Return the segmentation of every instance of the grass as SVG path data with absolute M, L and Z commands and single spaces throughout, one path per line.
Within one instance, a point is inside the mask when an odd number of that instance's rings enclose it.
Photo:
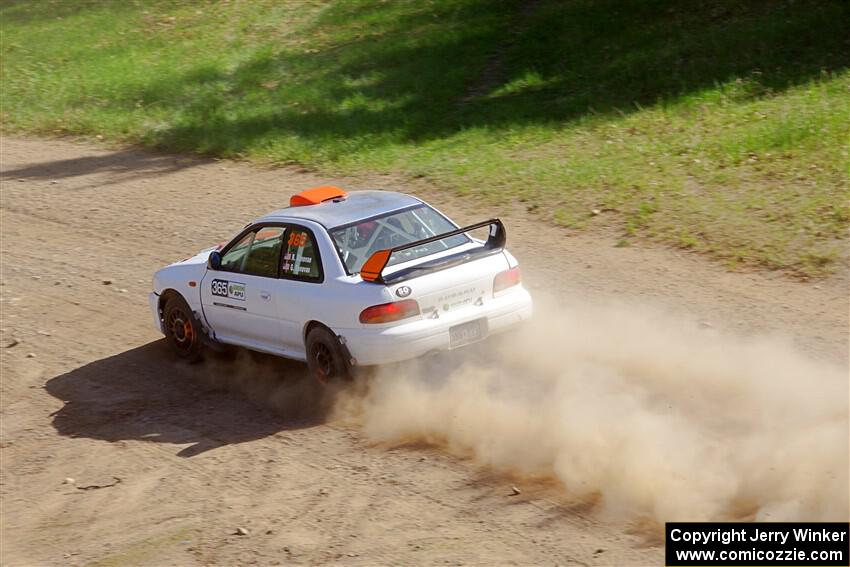
M 709 0 L 691 3 L 655 0 L 361 0 L 74 2 L 43 0 L 0 3 L 2 34 L 0 101 L 4 131 L 96 137 L 176 150 L 286 164 L 297 163 L 334 174 L 384 172 L 417 178 L 498 205 L 519 201 L 542 218 L 574 230 L 613 225 L 623 228 L 622 243 L 644 237 L 712 255 L 731 266 L 760 265 L 815 276 L 831 272 L 846 257 L 850 207 L 847 184 L 850 114 L 850 6 L 842 0 Z

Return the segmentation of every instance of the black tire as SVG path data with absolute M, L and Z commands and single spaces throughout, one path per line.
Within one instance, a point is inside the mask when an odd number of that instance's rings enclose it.
M 326 327 L 316 326 L 307 333 L 306 344 L 307 364 L 311 376 L 315 382 L 324 386 L 343 383 L 351 380 L 352 374 L 351 367 L 344 350 L 337 337 Z
M 163 312 L 165 335 L 172 349 L 179 358 L 192 362 L 200 361 L 203 353 L 202 330 L 200 323 L 194 316 L 186 301 L 180 295 L 175 295 L 167 299 Z

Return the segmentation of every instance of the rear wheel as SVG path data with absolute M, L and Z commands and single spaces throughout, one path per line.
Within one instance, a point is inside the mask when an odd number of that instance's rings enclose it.
M 315 327 L 309 331 L 306 341 L 307 364 L 311 375 L 319 384 L 326 385 L 344 382 L 351 379 L 351 368 L 343 348 L 338 339 L 330 330 L 324 327 Z
M 175 295 L 168 299 L 163 310 L 163 316 L 166 338 L 177 356 L 188 361 L 198 361 L 201 357 L 203 348 L 200 325 L 188 305 L 182 297 Z

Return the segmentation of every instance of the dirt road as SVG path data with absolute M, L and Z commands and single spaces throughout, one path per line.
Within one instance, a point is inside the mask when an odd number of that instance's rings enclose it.
M 632 522 L 600 519 L 590 505 L 572 503 L 554 483 L 507 478 L 428 446 L 387 447 L 370 442 L 356 425 L 342 421 L 321 422 L 288 403 L 285 386 L 304 372 L 299 365 L 243 357 L 190 366 L 175 363 L 152 326 L 146 299 L 154 269 L 224 239 L 256 215 L 285 204 L 294 191 L 329 181 L 348 187 L 394 187 L 391 178 L 329 179 L 289 169 L 263 169 L 243 164 L 126 150 L 108 150 L 65 142 L 3 138 L 2 143 L 2 349 L 2 564 L 118 565 L 123 564 L 420 564 L 661 565 L 662 549 Z M 567 236 L 563 231 L 539 225 L 518 211 L 493 209 L 417 186 L 412 191 L 446 204 L 441 208 L 463 222 L 498 213 L 508 225 L 510 247 L 523 265 L 532 290 L 560 298 L 603 304 L 609 300 L 654 304 L 702 320 L 706 326 L 746 333 L 783 333 L 810 356 L 847 367 L 848 343 L 847 271 L 820 283 L 799 283 L 774 273 L 730 273 L 701 259 L 654 247 L 616 248 L 617 234 Z

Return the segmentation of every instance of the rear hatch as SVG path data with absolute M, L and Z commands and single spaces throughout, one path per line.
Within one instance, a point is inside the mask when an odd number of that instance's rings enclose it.
M 484 255 L 475 254 L 482 245 L 478 243 L 471 243 L 460 250 L 453 250 L 450 256 L 438 255 L 417 261 L 401 264 L 388 268 L 386 278 L 388 287 L 395 298 L 416 300 L 424 317 L 438 317 L 446 314 L 459 315 L 461 311 L 478 309 L 493 298 L 493 284 L 495 275 L 508 269 L 510 265 L 504 253 L 500 251 Z M 393 279 L 395 273 L 405 273 L 405 278 Z

